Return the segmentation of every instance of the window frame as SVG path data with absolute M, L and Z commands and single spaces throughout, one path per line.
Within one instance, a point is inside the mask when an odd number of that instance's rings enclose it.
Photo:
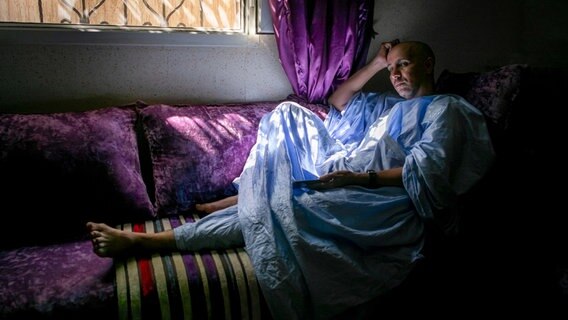
M 273 30 L 272 20 L 270 12 L 268 0 L 256 0 L 256 34 L 274 34 L 274 28 Z
M 82 45 L 109 45 L 132 46 L 147 46 L 232 47 L 255 46 L 259 41 L 259 35 L 272 33 L 264 27 L 260 28 L 258 24 L 262 17 L 270 17 L 269 6 L 263 6 L 260 2 L 269 0 L 243 0 L 242 16 L 243 22 L 242 30 L 235 32 L 200 30 L 187 30 L 171 28 L 148 28 L 78 25 L 58 25 L 48 24 L 44 25 L 16 23 L 0 23 L 0 44 L 59 44 Z

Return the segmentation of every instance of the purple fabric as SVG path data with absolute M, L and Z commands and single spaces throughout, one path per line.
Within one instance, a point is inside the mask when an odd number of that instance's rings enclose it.
M 295 94 L 309 102 L 319 103 L 324 102 L 328 95 L 354 72 L 365 63 L 371 36 L 375 34 L 372 29 L 374 5 L 374 1 L 364 0 L 345 1 L 341 0 L 319 1 L 279 0 L 270 0 L 272 19 L 281 62 Z
M 214 105 L 181 105 L 177 106 L 163 105 L 153 105 L 139 110 L 144 131 L 148 141 L 151 155 L 155 190 L 156 206 L 159 215 L 166 215 L 182 213 L 192 209 L 195 203 L 207 202 L 236 194 L 232 181 L 241 173 L 250 149 L 255 142 L 258 124 L 262 116 L 276 107 L 278 102 Z M 327 108 L 320 105 L 305 105 L 324 118 Z
M 8 237 L 4 232 L 0 237 L 0 247 L 11 245 L 31 244 L 32 239 L 66 240 L 70 237 L 84 235 L 84 222 L 91 220 L 115 223 L 126 221 L 154 218 L 154 210 L 141 175 L 136 136 L 134 129 L 136 114 L 134 109 L 120 108 L 107 108 L 93 111 L 46 114 L 0 114 L 0 202 L 4 208 L 2 218 L 3 224 L 27 230 L 19 237 Z
M 485 72 L 477 72 L 457 73 L 444 70 L 440 75 L 436 85 L 439 93 L 450 93 L 459 95 L 463 97 L 480 110 L 485 116 L 488 128 L 496 154 L 499 155 L 512 146 L 512 143 L 520 139 L 510 136 L 510 123 L 514 109 L 519 109 L 521 103 L 519 98 L 526 71 L 529 66 L 520 64 L 513 64 L 504 66 Z
M 511 111 L 520 93 L 521 87 L 522 76 L 527 67 L 526 65 L 515 64 L 505 66 L 489 71 L 481 73 L 456 73 L 445 70 L 441 73 L 437 83 L 437 91 L 441 93 L 450 93 L 457 94 L 463 97 L 483 112 L 487 119 L 499 128 L 506 129 Z
M 116 319 L 116 299 L 114 285 L 114 270 L 112 259 L 102 259 L 93 254 L 90 241 L 84 241 L 39 247 L 25 247 L 9 251 L 0 251 L 0 309 L 0 319 L 75 319 L 93 319 Z

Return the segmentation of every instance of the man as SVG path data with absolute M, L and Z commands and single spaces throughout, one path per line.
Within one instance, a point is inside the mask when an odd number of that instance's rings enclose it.
M 434 53 L 424 42 L 384 42 L 376 57 L 338 88 L 328 99 L 332 107 L 324 123 L 308 110 L 294 103 L 283 103 L 262 119 L 256 144 L 251 150 L 241 176 L 235 180 L 240 195 L 198 207 L 201 211 L 214 212 L 196 223 L 183 225 L 173 230 L 155 234 L 132 233 L 114 229 L 104 224 L 88 223 L 96 255 L 114 256 L 135 250 L 197 250 L 207 248 L 226 248 L 244 245 L 251 258 L 261 288 L 274 318 L 293 319 L 333 317 L 354 306 L 360 305 L 400 284 L 420 257 L 423 241 L 424 219 L 433 219 L 437 210 L 451 208 L 458 196 L 471 188 L 486 172 L 492 160 L 493 152 L 483 117 L 475 108 L 459 97 L 434 94 Z M 364 93 L 360 91 L 367 81 L 385 67 L 389 70 L 392 83 L 400 97 L 390 94 Z M 300 180 L 318 180 L 307 185 L 293 183 Z

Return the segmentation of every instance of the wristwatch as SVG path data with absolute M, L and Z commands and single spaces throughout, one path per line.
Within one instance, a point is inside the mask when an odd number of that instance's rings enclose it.
M 368 173 L 369 177 L 369 185 L 371 188 L 375 188 L 378 187 L 378 180 L 376 171 L 372 170 L 367 170 L 366 172 Z

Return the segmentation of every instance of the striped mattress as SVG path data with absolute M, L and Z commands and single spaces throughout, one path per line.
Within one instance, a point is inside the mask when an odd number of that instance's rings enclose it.
M 248 255 L 242 247 L 229 250 L 190 252 L 175 252 L 131 257 L 123 259 L 115 259 L 116 289 L 119 319 L 266 319 L 270 317 L 261 293 Z M 197 220 L 198 216 L 175 216 L 133 224 L 118 225 L 120 229 L 138 232 L 152 233 L 172 229 L 178 225 Z

